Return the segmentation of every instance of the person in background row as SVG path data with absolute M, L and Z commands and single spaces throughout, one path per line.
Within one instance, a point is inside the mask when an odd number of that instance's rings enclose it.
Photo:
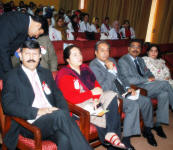
M 121 30 L 120 28 L 121 35 L 122 33 L 122 38 L 129 39 L 134 39 L 135 37 L 135 33 L 134 29 L 130 26 L 129 20 L 124 20 L 124 25 L 123 23 Z
M 143 57 L 144 60 L 148 69 L 150 69 L 150 70 L 154 76 L 155 76 L 156 80 L 165 80 L 169 81 L 169 83 L 173 88 L 173 80 L 171 79 L 171 75 L 169 69 L 166 65 L 164 60 L 160 58 L 160 49 L 158 45 L 154 44 L 150 44 L 147 49 L 147 54 L 148 56 Z
M 44 30 L 44 34 L 40 35 L 38 39 L 35 39 L 38 41 L 41 48 L 41 52 L 42 56 L 41 58 L 40 65 L 44 68 L 46 68 L 50 70 L 51 72 L 56 71 L 57 71 L 58 64 L 57 60 L 57 56 L 54 49 L 53 45 L 49 38 L 48 33 L 48 23 L 46 19 L 44 18 L 42 18 L 42 27 Z
M 109 32 L 109 35 L 110 39 L 115 40 L 123 38 L 121 36 L 119 22 L 117 20 L 113 22 L 112 28 Z
M 111 26 L 109 24 L 109 17 L 105 17 L 104 21 L 101 26 L 101 33 L 104 33 L 107 37 L 109 34 L 110 29 L 111 31 Z
M 32 37 L 37 38 L 39 37 L 39 35 L 44 33 L 44 31 L 42 28 L 41 22 L 39 17 L 34 16 L 30 16 L 26 14 L 23 14 L 19 12 L 7 12 L 0 16 L 0 79 L 2 79 L 5 77 L 5 73 L 12 69 L 11 55 L 12 57 L 23 41 L 24 42 L 28 37 L 28 36 L 32 38 Z
M 99 19 L 97 16 L 96 18 L 94 17 L 92 21 L 91 28 L 91 32 L 100 33 Z
M 49 36 L 51 41 L 62 40 L 74 40 L 74 36 L 72 34 L 67 28 L 64 24 L 64 17 L 62 16 L 57 16 L 56 20 L 55 18 L 56 22 L 55 26 L 53 29 L 52 27 L 50 31 L 49 29 Z
M 64 14 L 64 21 L 66 25 L 70 22 L 71 14 L 71 10 L 67 10 L 66 14 Z
M 34 15 L 34 11 L 36 7 L 36 4 L 32 2 L 30 2 L 28 7 L 28 11 L 27 11 L 30 15 Z
M 79 33 L 80 32 L 91 32 L 91 28 L 89 22 L 89 14 L 85 13 L 83 15 L 83 21 L 81 21 L 79 25 L 80 25 Z
M 79 29 L 78 19 L 77 15 L 72 15 L 70 19 L 71 20 L 68 24 L 67 26 L 70 31 L 73 32 L 77 33 Z

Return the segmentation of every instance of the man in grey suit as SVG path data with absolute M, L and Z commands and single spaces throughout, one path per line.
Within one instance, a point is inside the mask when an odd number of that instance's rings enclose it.
M 158 102 L 158 105 L 156 113 L 157 117 L 156 118 L 156 122 L 154 128 L 159 136 L 165 138 L 166 138 L 166 136 L 160 124 L 162 123 L 167 124 L 169 123 L 169 102 L 173 109 L 173 92 L 172 88 L 168 82 L 166 81 L 161 81 L 155 80 L 155 78 L 148 68 L 147 68 L 143 59 L 139 57 L 142 47 L 142 43 L 139 39 L 134 39 L 129 43 L 128 50 L 129 53 L 124 56 L 120 58 L 118 63 L 120 71 L 121 76 L 127 80 L 129 84 L 133 84 L 145 89 L 146 89 L 150 98 L 157 98 Z
M 133 150 L 135 148 L 131 145 L 130 141 L 130 137 L 134 135 L 138 135 L 141 133 L 140 128 L 140 119 L 139 121 L 140 115 L 140 111 L 141 111 L 145 126 L 145 128 L 144 132 L 148 135 L 147 138 L 149 143 L 154 146 L 158 146 L 153 135 L 151 132 L 151 128 L 153 127 L 153 119 L 152 108 L 152 104 L 149 98 L 139 95 L 139 98 L 136 100 L 130 100 L 127 96 L 125 99 L 122 95 L 123 92 L 131 92 L 132 96 L 136 94 L 135 90 L 131 88 L 127 81 L 125 81 L 123 77 L 122 79 L 119 73 L 119 69 L 114 59 L 109 57 L 109 54 L 110 46 L 107 42 L 103 41 L 100 41 L 96 43 L 95 50 L 96 58 L 90 63 L 90 67 L 94 73 L 97 79 L 97 80 L 105 92 L 111 90 L 117 92 L 119 95 L 123 100 L 123 111 L 124 111 L 126 115 L 125 114 L 123 133 L 123 142 L 129 150 Z M 116 83 L 119 82 L 118 84 Z

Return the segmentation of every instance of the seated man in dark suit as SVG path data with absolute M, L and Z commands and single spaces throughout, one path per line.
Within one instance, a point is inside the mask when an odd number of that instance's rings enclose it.
M 120 58 L 118 63 L 120 71 L 120 75 L 127 80 L 129 84 L 133 84 L 138 86 L 147 90 L 148 96 L 151 98 L 157 98 L 158 102 L 158 104 L 156 114 L 157 115 L 156 120 L 155 126 L 154 128 L 159 136 L 165 138 L 166 138 L 166 136 L 160 124 L 162 123 L 167 124 L 169 123 L 169 102 L 173 109 L 173 92 L 172 88 L 168 82 L 169 81 L 161 81 L 155 80 L 155 78 L 148 68 L 147 68 L 145 63 L 143 59 L 139 56 L 141 52 L 142 47 L 142 43 L 141 41 L 137 39 L 132 39 L 128 47 L 128 51 L 129 53 Z
M 148 140 L 151 145 L 156 146 L 157 144 L 153 135 L 151 132 L 151 127 L 152 129 L 153 125 L 152 104 L 149 98 L 139 95 L 139 98 L 136 100 L 131 100 L 127 97 L 122 97 L 122 94 L 128 91 L 132 93 L 132 95 L 135 95 L 136 93 L 134 89 L 130 88 L 130 86 L 126 80 L 120 76 L 119 71 L 119 69 L 114 59 L 109 57 L 110 46 L 107 42 L 103 41 L 98 41 L 95 46 L 95 50 L 96 58 L 90 63 L 90 67 L 94 73 L 97 79 L 104 91 L 112 90 L 113 91 L 117 92 L 123 100 L 123 111 L 125 112 L 125 116 L 123 132 L 123 143 L 131 150 L 135 148 L 130 144 L 130 137 L 134 135 L 138 135 L 141 133 L 140 128 L 140 111 L 141 111 L 144 122 L 145 127 L 144 132 L 146 133 L 147 137 Z
M 92 149 L 84 138 L 75 122 L 70 117 L 67 104 L 62 94 L 57 88 L 52 76 L 51 72 L 46 69 L 42 68 L 38 66 L 41 56 L 40 50 L 40 46 L 37 41 L 30 40 L 24 42 L 21 47 L 21 51 L 19 54 L 22 65 L 18 68 L 12 70 L 8 72 L 7 77 L 2 93 L 2 103 L 3 109 L 5 114 L 22 118 L 26 120 L 41 129 L 42 139 L 49 139 L 56 143 L 59 150 L 82 150 L 80 149 L 88 150 Z M 15 122 L 12 122 L 10 129 L 5 136 L 4 141 L 6 145 L 9 149 L 15 149 L 19 133 L 20 133 L 24 136 L 32 138 L 33 136 L 32 134 Z

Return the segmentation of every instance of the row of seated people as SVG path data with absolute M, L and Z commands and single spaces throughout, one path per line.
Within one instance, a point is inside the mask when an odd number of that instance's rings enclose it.
M 62 8 L 60 8 L 58 12 L 54 9 L 54 6 L 45 6 L 41 5 L 37 6 L 34 2 L 30 2 L 28 6 L 23 2 L 25 1 L 20 1 L 18 7 L 15 6 L 14 1 L 11 1 L 5 4 L 1 3 L 0 4 L 0 10 L 1 10 L 0 14 L 4 12 L 11 11 L 20 11 L 23 13 L 28 13 L 31 15 L 43 16 L 47 18 L 50 24 L 49 25 L 54 27 L 53 32 L 58 35 L 55 40 L 63 39 L 64 40 L 63 38 L 72 39 L 76 39 L 76 33 L 84 32 L 103 33 L 101 39 L 103 38 L 110 39 L 130 39 L 135 38 L 135 34 L 134 29 L 130 26 L 130 22 L 128 20 L 124 20 L 123 25 L 121 25 L 121 29 L 120 29 L 118 21 L 114 21 L 113 25 L 111 26 L 109 21 L 109 17 L 105 17 L 102 22 L 101 27 L 99 24 L 99 18 L 97 17 L 93 17 L 91 25 L 89 22 L 89 15 L 86 13 L 79 10 L 75 10 L 71 11 L 71 10 L 66 11 Z M 71 34 L 71 32 L 75 32 L 74 37 L 72 37 L 73 35 L 64 38 L 64 34 Z M 58 31 L 54 31 L 54 30 L 54 29 Z
M 65 27 L 64 18 L 63 16 L 56 16 L 55 19 L 55 23 L 54 27 L 51 23 L 51 18 L 46 17 L 49 24 L 49 36 L 51 40 L 51 41 L 60 40 L 91 40 L 98 39 L 96 40 L 115 39 L 113 40 L 122 39 L 131 39 L 135 38 L 135 33 L 133 28 L 129 26 L 131 25 L 130 24 L 128 20 L 125 20 L 123 26 L 122 24 L 121 30 L 118 20 L 114 21 L 112 26 L 109 25 L 109 17 L 105 17 L 104 23 L 99 28 L 99 18 L 94 18 L 93 20 L 93 24 L 90 25 L 88 21 L 89 21 L 89 16 L 88 14 L 84 14 L 83 19 L 83 21 L 78 22 L 78 16 L 76 15 L 71 16 L 71 21 Z
M 172 107 L 172 101 L 170 98 L 172 93 L 172 89 L 167 82 L 163 81 L 155 81 L 154 77 L 151 73 L 145 66 L 144 62 L 139 57 L 138 60 L 139 65 L 127 62 L 121 65 L 121 58 L 119 62 L 119 67 L 117 66 L 115 61 L 109 57 L 109 50 L 110 48 L 108 42 L 101 41 L 96 44 L 96 49 L 95 53 L 97 58 L 90 63 L 91 71 L 86 65 L 82 65 L 82 56 L 79 48 L 73 45 L 67 47 L 64 51 L 64 59 L 69 65 L 61 70 L 60 70 L 56 79 L 57 85 L 61 90 L 65 98 L 72 103 L 80 106 L 81 107 L 85 107 L 86 104 L 96 106 L 101 103 L 102 107 L 110 111 L 105 114 L 105 118 L 103 117 L 100 118 L 91 116 L 92 123 L 96 125 L 98 129 L 100 138 L 103 143 L 106 144 L 105 141 L 116 147 L 127 148 L 135 149 L 130 143 L 130 137 L 133 135 L 140 134 L 139 119 L 139 110 L 141 111 L 145 126 L 143 134 L 151 145 L 158 146 L 151 132 L 151 128 L 153 127 L 152 110 L 152 105 L 150 99 L 147 97 L 139 96 L 137 101 L 130 100 L 130 97 L 122 98 L 124 102 L 123 105 L 124 111 L 126 114 L 124 124 L 124 132 L 122 142 L 124 143 L 121 143 L 119 138 L 120 134 L 120 119 L 118 119 L 118 111 L 114 109 L 112 110 L 110 103 L 114 103 L 114 107 L 117 106 L 117 96 L 115 99 L 116 92 L 118 93 L 118 97 L 122 97 L 123 93 L 127 91 L 132 93 L 130 94 L 135 95 L 137 94 L 133 89 L 129 88 L 131 83 L 142 87 L 149 92 L 148 97 L 157 97 L 158 101 L 157 121 L 156 121 L 154 129 L 156 130 L 159 136 L 166 138 L 166 136 L 163 131 L 160 124 L 161 123 L 169 124 L 168 115 L 168 110 L 169 100 Z M 137 40 L 135 40 L 130 42 L 129 48 L 129 54 L 123 57 L 136 57 L 140 54 L 141 48 L 141 43 Z M 117 114 L 114 121 L 110 121 L 113 112 Z M 104 103 L 108 96 L 110 99 L 107 104 Z M 110 93 L 104 91 L 108 91 L 110 90 L 115 91 Z M 109 80 L 105 86 L 107 76 Z M 111 123 L 115 123 L 113 129 Z M 153 86 L 159 88 L 154 90 Z M 128 67 L 131 71 L 131 72 L 127 69 Z M 109 86 L 110 83 L 113 86 Z M 45 86 L 45 92 L 47 91 Z M 87 99 L 93 99 L 92 101 Z M 134 128 L 134 122 L 136 126 Z M 115 82 L 115 84 L 111 83 Z M 137 118 L 134 116 L 138 116 Z

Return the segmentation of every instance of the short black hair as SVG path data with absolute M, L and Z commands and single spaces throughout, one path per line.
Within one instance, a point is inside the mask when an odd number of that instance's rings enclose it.
M 131 39 L 129 42 L 128 46 L 130 47 L 133 42 L 136 42 L 140 44 L 142 49 L 143 45 L 143 41 L 139 39 Z
M 104 44 L 108 45 L 108 46 L 110 50 L 110 44 L 106 41 L 100 41 L 96 42 L 96 43 L 94 48 L 96 52 L 98 50 L 98 46 L 101 44 Z
M 42 20 L 40 16 L 36 16 L 30 15 L 32 19 L 33 20 L 42 24 Z
M 27 40 L 23 42 L 20 47 L 20 50 L 22 53 L 23 49 L 24 48 L 35 49 L 39 49 L 39 50 L 41 54 L 41 49 L 39 43 L 35 40 Z
M 158 54 L 157 58 L 161 58 L 161 56 L 160 47 L 156 44 L 148 44 L 147 50 L 146 48 L 147 54 L 151 49 L 152 47 L 156 47 L 158 52 Z
M 66 64 L 68 64 L 67 60 L 70 56 L 70 52 L 72 48 L 78 48 L 79 50 L 81 49 L 77 46 L 75 45 L 72 45 L 68 46 L 64 49 L 63 54 L 63 58 Z
M 127 20 L 124 20 L 124 24 L 127 23 L 130 25 L 130 24 L 129 20 L 125 19 Z
M 49 27 L 48 22 L 46 18 L 47 17 L 42 17 L 44 16 L 40 17 L 41 23 L 42 26 L 41 26 L 44 31 L 45 32 L 41 35 L 48 35 L 48 31 Z

